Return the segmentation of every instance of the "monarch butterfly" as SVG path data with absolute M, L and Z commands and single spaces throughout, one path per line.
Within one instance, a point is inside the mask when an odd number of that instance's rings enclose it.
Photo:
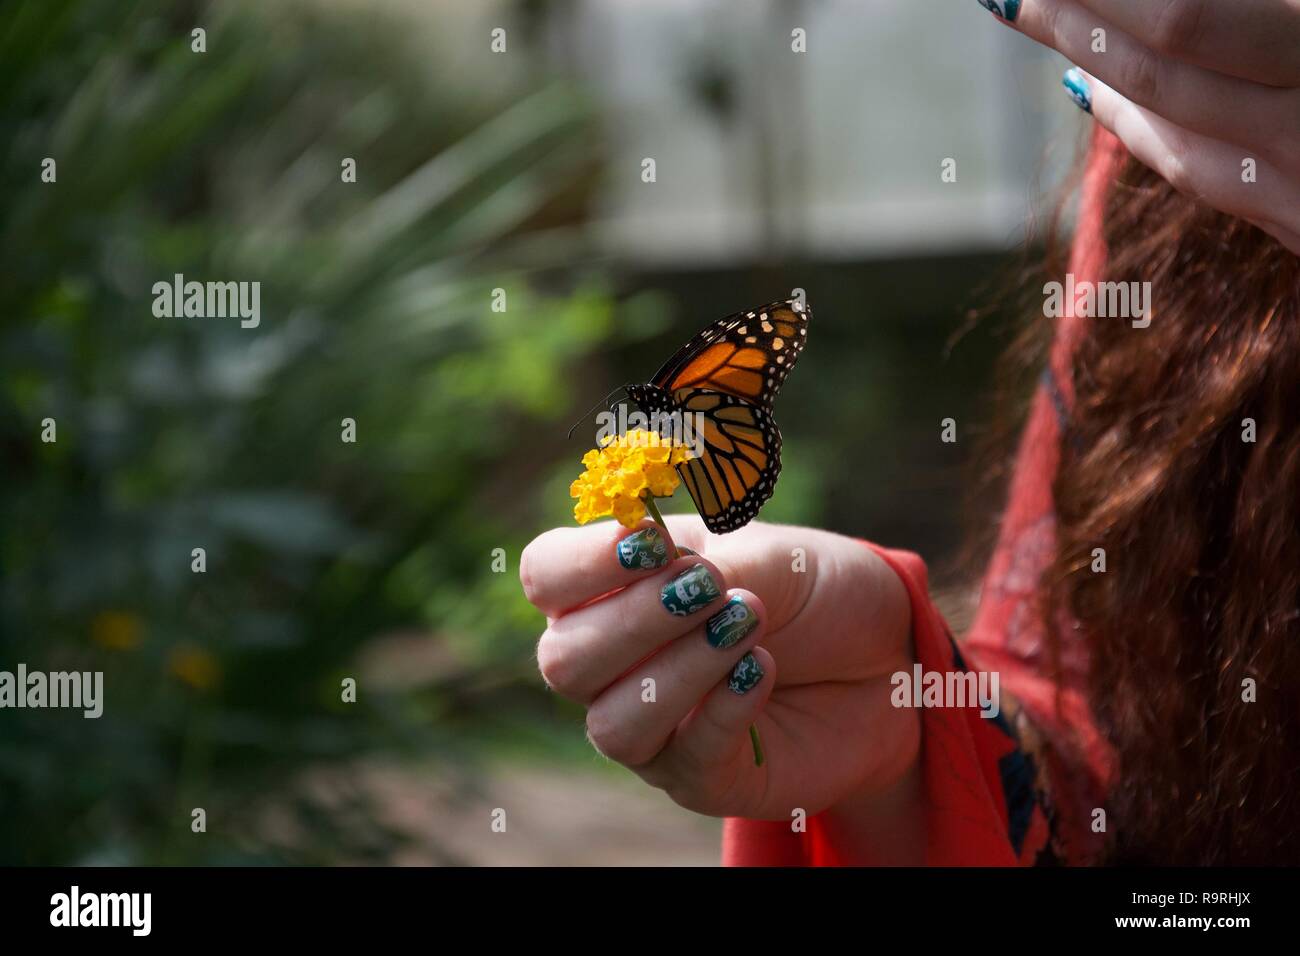
M 771 403 L 805 345 L 811 309 L 798 299 L 789 299 L 728 316 L 707 326 L 666 362 L 648 384 L 628 386 L 627 395 L 648 416 L 667 413 L 682 421 L 698 413 L 704 424 L 699 437 L 702 453 L 676 466 L 709 531 L 723 533 L 741 528 L 755 517 L 761 505 L 771 497 L 780 469 L 781 435 L 771 413 Z

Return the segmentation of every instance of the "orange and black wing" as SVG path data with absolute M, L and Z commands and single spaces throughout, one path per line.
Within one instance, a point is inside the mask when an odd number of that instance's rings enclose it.
M 702 421 L 702 431 L 697 435 L 699 454 L 676 466 L 709 531 L 723 533 L 735 530 L 753 519 L 761 506 L 772 495 L 780 468 L 781 437 L 769 410 L 728 393 L 691 387 L 678 390 L 672 394 L 677 407 L 688 416 L 687 421 Z
M 653 378 L 652 383 L 670 393 L 685 389 L 705 389 L 728 394 L 768 409 L 805 344 L 811 309 L 795 300 L 786 300 L 723 318 L 704 329 L 673 356 Z

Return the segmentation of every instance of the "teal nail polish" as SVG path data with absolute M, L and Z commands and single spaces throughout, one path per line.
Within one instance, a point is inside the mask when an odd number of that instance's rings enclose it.
M 1063 85 L 1071 99 L 1076 105 L 1088 113 L 1092 113 L 1092 99 L 1089 85 L 1086 78 L 1079 69 L 1072 67 L 1063 74 Z
M 719 612 L 715 614 L 707 621 L 705 629 L 708 643 L 715 648 L 724 649 L 733 646 L 754 630 L 758 623 L 758 617 L 739 595 L 732 597 Z
M 728 686 L 731 691 L 742 696 L 759 683 L 765 673 L 752 653 L 747 653 L 734 667 L 728 680 Z
M 619 562 L 625 569 L 647 570 L 660 568 L 669 563 L 667 543 L 662 533 L 657 528 L 649 527 L 634 533 L 620 540 L 616 546 Z
M 665 608 L 674 616 L 685 616 L 697 612 L 720 596 L 720 590 L 706 566 L 698 564 L 693 566 L 667 583 L 661 591 L 661 600 Z
M 1021 6 L 1021 0 L 978 0 L 980 5 L 1009 22 L 1014 22 L 1019 14 Z

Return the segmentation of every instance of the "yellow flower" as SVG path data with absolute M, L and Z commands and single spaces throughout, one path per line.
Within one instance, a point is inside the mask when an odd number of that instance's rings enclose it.
M 634 527 L 646 516 L 646 508 L 642 499 L 620 496 L 614 500 L 612 507 L 613 516 L 625 527 Z
M 581 524 L 611 515 L 626 527 L 633 527 L 646 516 L 645 496 L 666 497 L 673 495 L 681 480 L 674 467 L 689 458 L 687 446 L 673 443 L 668 439 L 648 430 L 632 430 L 601 448 L 588 451 L 581 460 L 586 470 L 570 485 L 570 496 L 578 500 L 574 510 L 576 520 Z
M 196 690 L 206 690 L 214 686 L 220 679 L 220 667 L 214 656 L 207 651 L 192 644 L 183 644 L 174 648 L 170 655 L 169 669 L 173 675 Z
M 129 651 L 139 645 L 141 638 L 141 620 L 136 616 L 127 612 L 115 611 L 104 611 L 95 615 L 91 623 L 91 637 L 94 642 L 110 650 L 117 651 Z
M 672 495 L 679 483 L 679 477 L 674 467 L 664 464 L 653 464 L 648 466 L 645 472 L 645 477 L 650 493 L 658 497 L 667 497 Z

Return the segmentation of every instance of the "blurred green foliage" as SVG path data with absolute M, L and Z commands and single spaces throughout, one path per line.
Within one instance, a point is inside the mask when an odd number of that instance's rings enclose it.
M 563 236 L 583 215 L 593 168 L 589 109 L 579 95 L 514 63 L 499 87 L 467 96 L 436 58 L 364 5 L 47 0 L 7 5 L 0 23 L 0 125 L 4 136 L 0 292 L 0 523 L 0 668 L 104 670 L 105 716 L 92 721 L 70 711 L 0 711 L 0 863 L 318 861 L 382 855 L 388 836 L 338 824 L 294 789 L 303 770 L 381 748 L 458 758 L 457 727 L 478 715 L 509 716 L 522 684 L 548 705 L 529 664 L 537 623 L 519 595 L 516 563 L 538 492 L 551 478 L 571 394 L 565 370 L 612 333 L 613 305 L 597 278 L 549 270 L 571 252 Z M 261 326 L 242 330 L 237 319 L 154 318 L 151 285 L 179 273 L 188 279 L 261 282 Z M 366 681 L 360 653 L 390 633 L 422 628 L 449 651 L 439 665 Z M 280 840 L 264 826 L 264 797 L 281 794 L 295 806 L 297 838 Z M 356 705 L 339 701 L 344 676 L 362 677 Z M 207 809 L 209 833 L 191 835 L 191 807 Z M 193 26 L 206 29 L 206 54 L 190 50 Z M 40 181 L 43 158 L 57 160 L 57 183 Z M 357 160 L 357 182 L 341 182 L 342 158 Z M 206 549 L 207 573 L 191 572 L 191 550 Z M 493 548 L 508 553 L 507 573 L 491 573 Z M 490 310 L 494 288 L 506 290 L 508 311 Z M 356 443 L 341 441 L 343 418 L 356 420 Z M 55 419 L 57 442 L 41 441 L 44 419 Z
M 462 70 L 468 52 L 434 48 L 398 4 L 235 0 L 34 0 L 6 4 L 0 22 L 0 219 L 0 669 L 104 670 L 105 714 L 93 721 L 74 711 L 0 710 L 0 863 L 328 862 L 393 858 L 395 841 L 356 789 L 326 798 L 306 783 L 323 767 L 346 779 L 360 757 L 387 753 L 472 787 L 485 755 L 577 754 L 599 767 L 582 738 L 580 711 L 544 691 L 531 658 L 542 618 L 521 598 L 517 555 L 539 528 L 573 522 L 568 490 L 586 439 L 561 440 L 572 418 L 616 384 L 644 379 L 704 322 L 805 288 L 815 313 L 809 348 L 775 408 L 785 436 L 784 472 L 764 519 L 820 524 L 936 556 L 956 547 L 962 474 L 996 342 L 984 327 L 961 341 L 961 361 L 948 362 L 947 342 L 970 293 L 1005 265 L 998 255 L 859 261 L 735 263 L 608 276 L 593 266 L 586 222 L 602 169 L 604 131 L 580 83 L 531 58 L 548 3 L 510 3 L 512 56 Z M 179 273 L 192 280 L 261 282 L 261 325 L 242 330 L 237 319 L 155 318 L 151 287 Z M 957 446 L 935 441 L 943 417 L 961 420 Z M 191 833 L 191 808 L 207 810 L 208 833 Z M 340 701 L 343 678 L 359 679 L 357 703 Z M 57 160 L 57 183 L 40 181 L 45 158 Z M 206 549 L 206 573 L 191 571 L 193 548 Z M 194 27 L 206 29 L 206 53 L 191 51 Z M 356 183 L 341 181 L 343 159 L 356 159 Z M 356 443 L 342 442 L 343 419 L 356 421 Z M 56 422 L 57 442 L 41 441 L 46 418 Z M 666 511 L 691 509 L 683 493 Z M 498 288 L 509 308 L 490 308 Z

